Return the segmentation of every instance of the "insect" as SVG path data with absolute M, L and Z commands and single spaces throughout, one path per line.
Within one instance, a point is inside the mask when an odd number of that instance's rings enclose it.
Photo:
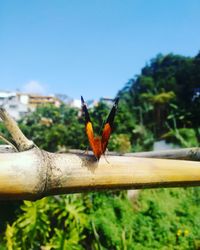
M 88 110 L 85 102 L 82 96 L 81 95 L 82 110 L 85 116 L 85 126 L 86 132 L 89 142 L 91 148 L 97 160 L 99 160 L 102 154 L 103 155 L 104 154 L 107 147 L 110 136 L 111 133 L 113 129 L 113 125 L 114 119 L 116 112 L 119 100 L 118 96 L 114 101 L 114 104 L 110 112 L 103 128 L 102 134 L 101 138 L 100 136 L 95 136 L 93 130 L 92 122 L 91 122 Z

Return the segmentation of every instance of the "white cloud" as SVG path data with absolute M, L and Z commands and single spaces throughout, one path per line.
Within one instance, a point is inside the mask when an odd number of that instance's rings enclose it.
M 46 89 L 44 85 L 37 81 L 31 80 L 33 81 L 30 81 L 23 86 L 22 89 L 23 92 L 34 94 L 44 94 L 46 93 Z

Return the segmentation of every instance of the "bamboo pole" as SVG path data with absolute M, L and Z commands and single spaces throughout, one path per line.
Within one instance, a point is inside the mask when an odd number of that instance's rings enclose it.
M 11 153 L 0 153 L 0 199 L 24 199 L 35 200 L 45 196 L 52 195 L 81 192 L 88 191 L 114 189 L 135 189 L 153 187 L 153 188 L 160 187 L 191 186 L 200 185 L 200 162 L 179 160 L 159 159 L 128 156 L 114 156 L 110 155 L 106 157 L 101 157 L 100 161 L 96 161 L 96 159 L 93 155 L 79 154 L 63 154 L 51 153 L 41 150 L 31 141 L 27 139 L 14 121 L 4 109 L 0 109 L 0 116 L 8 129 L 19 152 Z
M 200 148 L 196 147 L 192 147 L 194 148 L 173 149 L 167 150 L 154 151 L 148 152 L 129 153 L 125 154 L 127 156 L 143 157 L 150 158 L 159 158 L 172 159 L 187 160 L 196 161 L 200 161 Z
M 51 156 L 54 160 L 52 175 L 46 185 L 47 189 L 46 191 L 47 195 L 52 194 L 56 194 L 65 192 L 70 193 L 92 190 L 113 189 L 138 189 L 152 187 L 156 188 L 159 187 L 170 187 L 181 186 L 200 185 L 200 162 L 158 159 L 142 158 L 119 156 L 110 156 L 106 158 L 108 159 L 102 158 L 97 163 L 93 157 L 78 156 L 71 154 L 61 155 L 57 154 L 57 156 L 51 154 Z
M 160 159 L 142 158 L 119 156 L 108 156 L 106 160 L 103 156 L 98 163 L 93 156 L 70 154 L 59 154 L 51 153 L 35 148 L 30 150 L 18 153 L 6 153 L 0 154 L 0 199 L 24 199 L 35 200 L 45 196 L 52 195 L 98 190 L 123 189 L 133 189 L 184 186 L 191 186 L 200 185 L 200 162 Z
M 200 161 L 200 148 L 196 147 L 192 147 L 194 148 L 183 148 L 179 149 L 161 150 L 155 151 L 143 152 L 129 153 L 121 154 L 117 152 L 106 152 L 106 155 L 110 155 L 117 156 L 115 155 L 121 156 L 125 156 L 151 158 L 173 159 L 181 160 Z M 82 153 L 85 151 L 73 149 L 70 149 L 69 152 L 72 153 Z M 93 154 L 91 151 L 88 153 L 92 155 Z

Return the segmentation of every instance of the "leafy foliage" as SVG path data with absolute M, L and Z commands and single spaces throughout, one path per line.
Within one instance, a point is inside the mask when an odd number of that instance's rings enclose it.
M 82 249 L 78 244 L 84 238 L 83 229 L 87 225 L 86 216 L 84 212 L 85 208 L 81 199 L 74 195 L 72 196 L 64 196 L 56 198 L 45 198 L 36 202 L 24 201 L 24 203 L 21 207 L 21 213 L 17 220 L 11 225 L 8 224 L 5 235 L 6 239 L 6 244 L 8 249 L 40 249 L 41 246 L 45 249 L 67 249 L 67 247 L 70 249 Z
M 182 189 L 169 189 L 147 190 L 141 191 L 139 197 L 133 204 L 128 200 L 125 192 L 92 193 L 85 195 L 74 195 L 46 198 L 36 202 L 24 202 L 21 208 L 22 212 L 16 221 L 12 224 L 7 226 L 5 238 L 7 249 L 103 249 L 189 249 L 197 249 L 200 245 L 199 239 L 200 235 L 199 229 L 200 217 L 199 204 L 200 206 L 200 188 L 192 188 Z
M 84 124 L 79 122 L 78 115 L 78 110 L 69 107 L 65 105 L 63 105 L 59 108 L 52 105 L 45 105 L 38 108 L 35 112 L 28 116 L 23 119 L 20 123 L 21 127 L 26 135 L 42 148 L 51 151 L 55 151 L 61 149 L 62 147 L 69 148 L 73 146 L 75 148 L 82 148 L 81 141 L 84 143 Z M 80 140 L 73 140 L 77 137 Z
M 174 118 L 178 129 L 183 128 L 193 128 L 199 141 L 199 134 L 198 130 L 200 122 L 199 116 L 197 114 L 200 108 L 200 98 L 199 94 L 200 90 L 200 82 L 199 73 L 200 65 L 199 54 L 193 58 L 185 57 L 177 55 L 169 54 L 165 56 L 159 54 L 156 58 L 152 59 L 142 70 L 142 74 L 129 81 L 124 89 L 119 92 L 119 95 L 125 100 L 127 105 L 132 113 L 136 113 L 136 121 L 144 124 L 147 129 L 153 132 L 155 139 L 160 139 L 163 134 L 169 132 L 169 127 L 174 127 Z

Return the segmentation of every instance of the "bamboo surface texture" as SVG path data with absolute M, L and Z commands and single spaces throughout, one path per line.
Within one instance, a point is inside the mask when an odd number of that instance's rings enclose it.
M 98 163 L 93 156 L 89 156 L 85 154 L 60 154 L 50 153 L 34 148 L 23 152 L 13 153 L 0 153 L 0 199 L 27 199 L 34 200 L 49 195 L 72 193 L 99 190 L 122 189 L 130 189 L 153 188 L 162 187 L 191 186 L 200 185 L 200 162 L 192 161 L 164 159 L 144 158 L 125 156 L 112 156 L 102 157 Z

